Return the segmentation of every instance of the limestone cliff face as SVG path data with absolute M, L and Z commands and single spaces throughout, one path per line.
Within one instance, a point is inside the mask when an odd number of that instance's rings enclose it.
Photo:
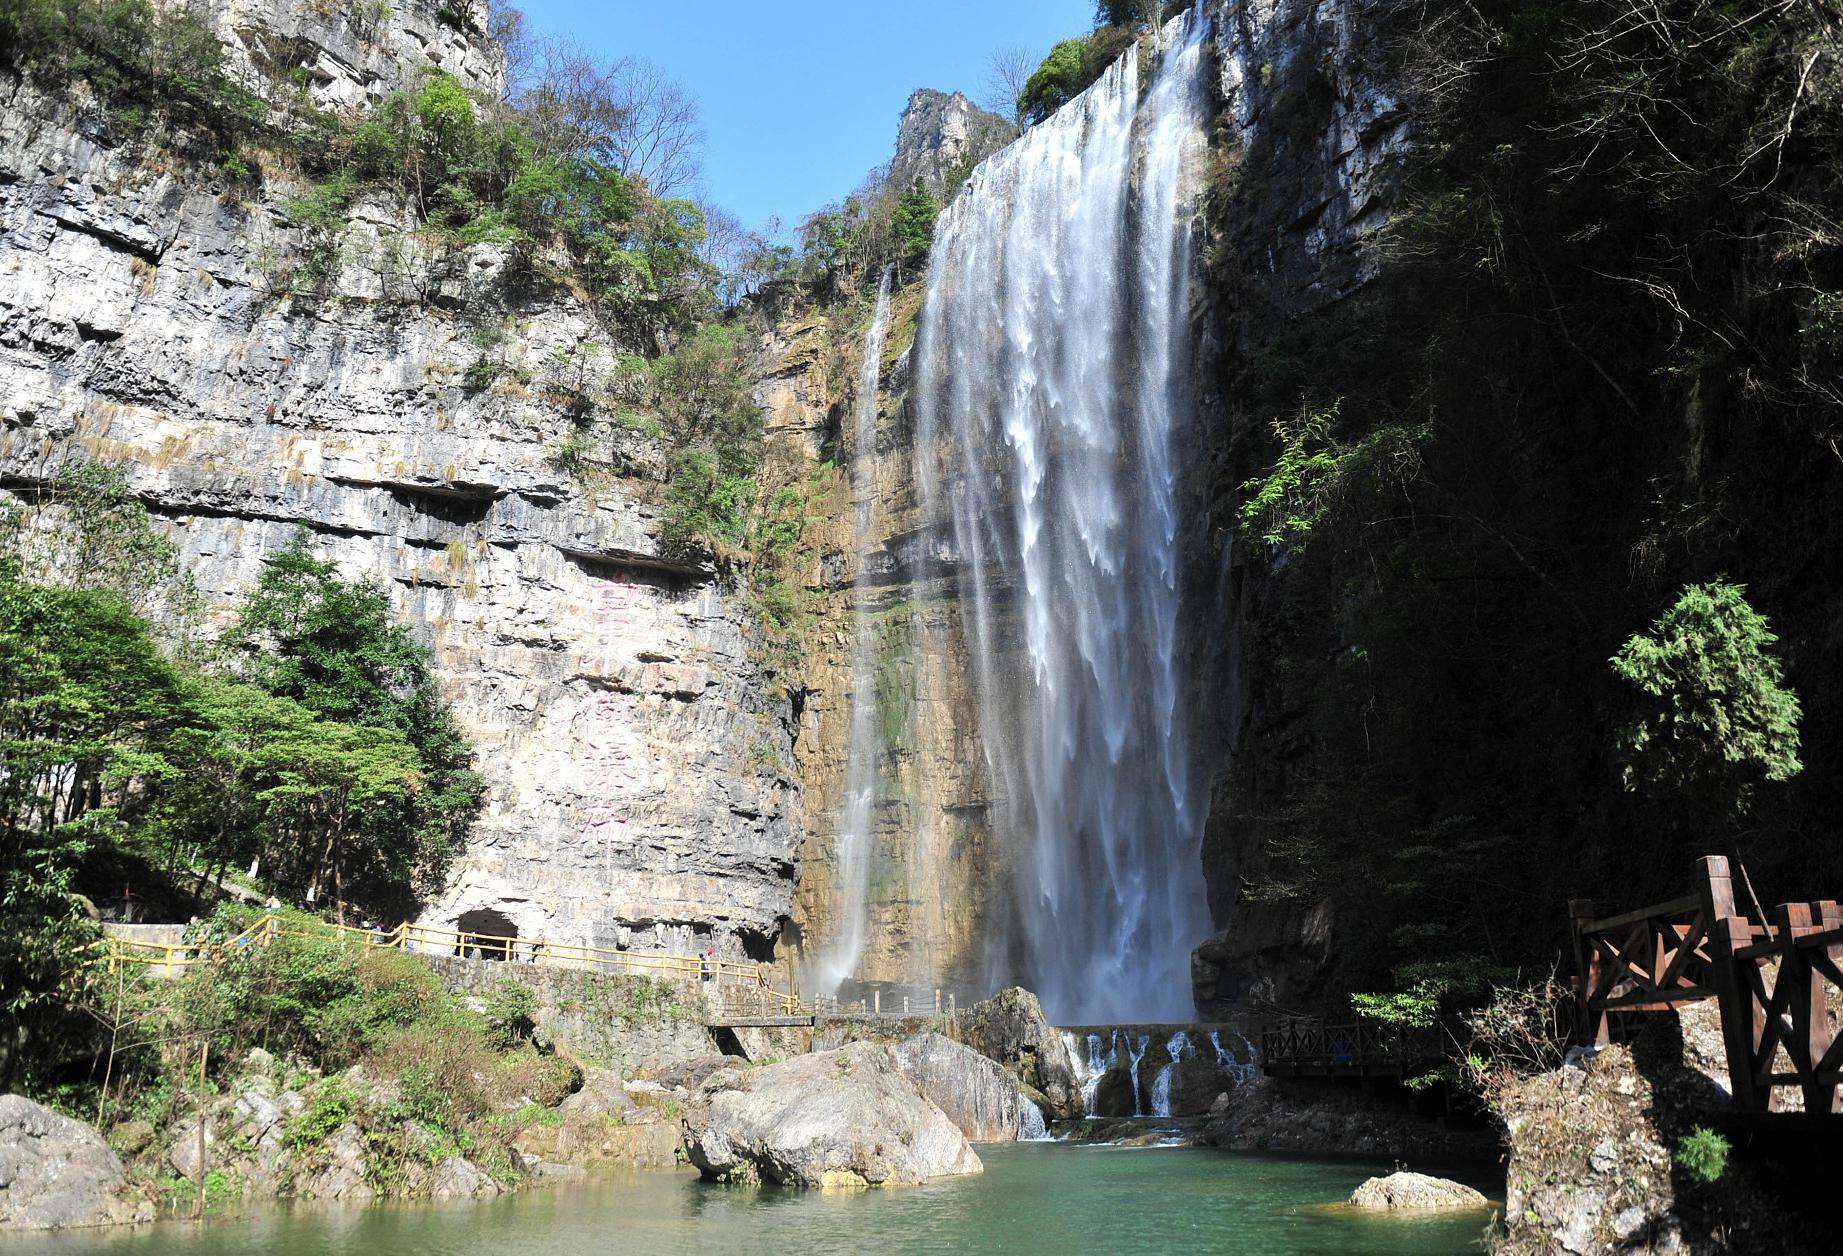
M 984 763 L 974 714 L 977 708 L 961 637 L 957 587 L 952 570 L 927 570 L 932 540 L 918 512 L 907 368 L 921 292 L 919 281 L 895 293 L 881 376 L 874 444 L 859 482 L 870 499 L 871 537 L 860 561 L 871 582 L 865 629 L 874 635 L 875 668 L 865 698 L 875 704 L 877 803 L 872 816 L 868 945 L 846 998 L 867 997 L 870 987 L 931 1001 L 934 984 L 959 989 L 963 1000 L 981 994 L 985 904 L 993 883 L 986 860 Z M 849 477 L 841 477 L 838 507 L 830 511 L 807 582 L 816 592 L 814 621 L 806 641 L 800 730 L 795 753 L 803 788 L 806 831 L 786 964 L 803 971 L 837 935 L 841 905 L 838 850 L 851 731 L 856 623 L 852 590 L 861 565 L 851 528 L 857 505 Z M 850 420 L 870 312 L 868 300 L 828 316 L 815 314 L 780 327 L 770 346 L 771 373 L 762 394 L 770 406 L 770 431 L 781 439 L 800 442 L 811 459 L 829 455 L 848 468 L 857 458 Z
M 295 275 L 314 247 L 284 207 L 301 189 L 273 173 L 255 200 L 206 169 L 120 144 L 67 105 L 12 80 L 0 83 L 0 487 L 29 494 L 72 458 L 118 463 L 178 544 L 219 619 L 299 527 L 349 575 L 375 578 L 430 647 L 489 784 L 486 808 L 450 886 L 425 919 L 450 925 L 468 908 L 497 908 L 526 936 L 686 951 L 713 941 L 729 956 L 767 955 L 791 904 L 801 826 L 799 791 L 786 769 L 795 730 L 788 700 L 757 662 L 747 608 L 702 572 L 661 561 L 655 539 L 658 450 L 637 436 L 572 419 L 573 373 L 621 349 L 566 287 L 511 279 L 498 248 L 445 249 L 419 236 L 404 208 L 379 197 L 355 205 L 327 281 L 309 291 Z M 411 0 L 366 25 L 312 6 L 221 3 L 212 14 L 256 81 L 306 64 L 317 100 L 339 106 L 376 98 L 432 63 L 495 92 L 502 58 L 452 7 Z M 581 475 L 562 471 L 546 448 L 573 432 L 592 453 Z
M 923 88 L 912 95 L 899 121 L 897 151 L 890 168 L 890 180 L 897 188 L 907 188 L 919 177 L 937 198 L 951 191 L 948 183 L 957 175 L 963 177 L 973 166 L 1014 139 L 1018 129 L 1008 120 L 974 105 L 960 92 L 949 94 Z

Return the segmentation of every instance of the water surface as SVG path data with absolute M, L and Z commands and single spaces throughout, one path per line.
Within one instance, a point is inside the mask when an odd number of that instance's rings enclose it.
M 603 1256 L 612 1252 L 675 1256 L 714 1252 L 730 1256 L 819 1256 L 823 1253 L 1145 1253 L 1150 1256 L 1222 1252 L 1258 1256 L 1446 1256 L 1477 1252 L 1483 1213 L 1411 1218 L 1372 1217 L 1324 1207 L 1388 1165 L 1229 1154 L 1180 1148 L 1129 1149 L 1048 1144 L 982 1145 L 986 1174 L 899 1190 L 827 1193 L 737 1189 L 701 1184 L 690 1173 L 639 1175 L 485 1201 L 343 1209 L 302 1207 L 245 1221 L 169 1222 L 136 1230 L 100 1231 L 0 1241 L 0 1256 L 453 1256 Z

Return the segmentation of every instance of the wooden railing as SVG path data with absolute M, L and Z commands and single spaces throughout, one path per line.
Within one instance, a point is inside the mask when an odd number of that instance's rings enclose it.
M 1661 1011 L 1710 997 L 1718 1001 L 1732 1094 L 1738 1109 L 1755 1114 L 1784 1110 L 1788 1093 L 1795 1087 L 1808 1114 L 1843 1114 L 1843 1041 L 1827 1003 L 1833 991 L 1843 996 L 1843 911 L 1835 900 L 1780 904 L 1759 924 L 1736 909 L 1728 860 L 1715 855 L 1700 860 L 1696 894 L 1606 919 L 1593 920 L 1591 902 L 1570 903 L 1577 971 L 1576 988 L 1586 1037 L 1601 1045 L 1610 1040 L 1615 1015 Z
M 1407 1078 L 1423 1073 L 1443 1062 L 1458 1046 L 1452 1027 L 1444 1023 L 1420 1027 L 1368 1022 L 1328 1025 L 1303 1020 L 1263 1030 L 1260 1057 L 1262 1070 L 1272 1076 L 1347 1076 Z
M 752 963 L 668 954 L 638 953 L 571 943 L 498 936 L 405 923 L 389 930 L 338 925 L 306 930 L 285 928 L 272 916 L 223 942 L 182 941 L 173 945 L 110 937 L 97 945 L 111 972 L 130 965 L 158 971 L 161 976 L 182 976 L 198 964 L 219 963 L 242 947 L 267 944 L 278 937 L 337 938 L 349 945 L 419 954 L 570 968 L 588 972 L 646 976 L 659 980 L 714 983 L 732 990 L 746 991 L 784 1017 L 811 1013 L 795 995 L 773 989 L 763 968 Z

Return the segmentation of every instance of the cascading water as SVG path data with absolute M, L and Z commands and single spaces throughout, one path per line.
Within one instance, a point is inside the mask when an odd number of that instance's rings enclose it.
M 818 962 L 815 976 L 820 989 L 831 995 L 855 973 L 865 950 L 869 929 L 869 877 L 877 767 L 875 641 L 868 614 L 869 583 L 865 567 L 875 498 L 874 457 L 883 349 L 890 317 L 892 273 L 886 270 L 880 281 L 875 310 L 866 334 L 853 431 L 852 480 L 856 506 L 854 534 L 857 564 L 853 587 L 854 643 L 849 744 L 842 813 L 836 841 L 840 911 L 835 935 Z
M 1056 1018 L 1077 1023 L 1185 1020 L 1191 1013 L 1188 952 L 1208 930 L 1176 641 L 1179 598 L 1172 433 L 1189 413 L 1189 281 L 1206 107 L 1208 24 L 1201 7 L 1164 28 L 1158 71 L 1142 93 L 1139 50 L 1129 51 L 1087 92 L 980 167 L 940 221 L 916 356 L 917 475 L 927 517 L 950 525 L 993 803 L 991 829 L 1015 881 L 1018 918 L 992 943 L 990 977 L 1032 985 Z
M 1167 1050 L 1171 1061 L 1162 1067 L 1154 1082 L 1150 1115 L 1154 1117 L 1171 1117 L 1170 1089 L 1175 1068 L 1188 1044 L 1188 1034 L 1179 1030 L 1167 1041 Z
M 1245 1035 L 1238 1033 L 1247 1052 L 1247 1061 L 1240 1061 L 1222 1044 L 1218 1031 L 1213 1030 L 1208 1034 L 1219 1065 L 1237 1085 L 1245 1084 L 1259 1072 L 1258 1050 Z
M 1024 1098 L 1020 1112 L 1018 1141 L 1047 1141 L 1051 1139 L 1042 1111 L 1033 1101 Z
M 1116 1032 L 1117 1036 L 1125 1038 L 1134 1100 L 1133 1115 L 1137 1117 L 1146 1115 L 1145 1106 L 1140 1079 L 1140 1063 L 1150 1043 L 1150 1035 L 1141 1035 L 1136 1040 L 1130 1036 L 1120 1035 Z

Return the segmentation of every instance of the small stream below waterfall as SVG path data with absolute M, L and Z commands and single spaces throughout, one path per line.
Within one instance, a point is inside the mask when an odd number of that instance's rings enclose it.
M 1142 1253 L 1175 1256 L 1197 1253 L 1257 1253 L 1261 1256 L 1451 1256 L 1478 1251 L 1483 1213 L 1384 1218 L 1335 1206 L 1368 1176 L 1390 1170 L 1382 1163 L 1311 1160 L 1178 1149 L 1134 1149 L 1022 1143 L 979 1146 L 986 1173 L 912 1188 L 853 1192 L 793 1192 L 703 1185 L 687 1172 L 639 1175 L 514 1195 L 494 1201 L 380 1206 L 361 1209 L 301 1208 L 268 1212 L 255 1219 L 29 1237 L 0 1235 L 0 1256 L 473 1256 L 598 1256 L 612 1251 L 674 1256 L 721 1251 L 726 1256 L 785 1256 L 789 1253 L 866 1252 Z

